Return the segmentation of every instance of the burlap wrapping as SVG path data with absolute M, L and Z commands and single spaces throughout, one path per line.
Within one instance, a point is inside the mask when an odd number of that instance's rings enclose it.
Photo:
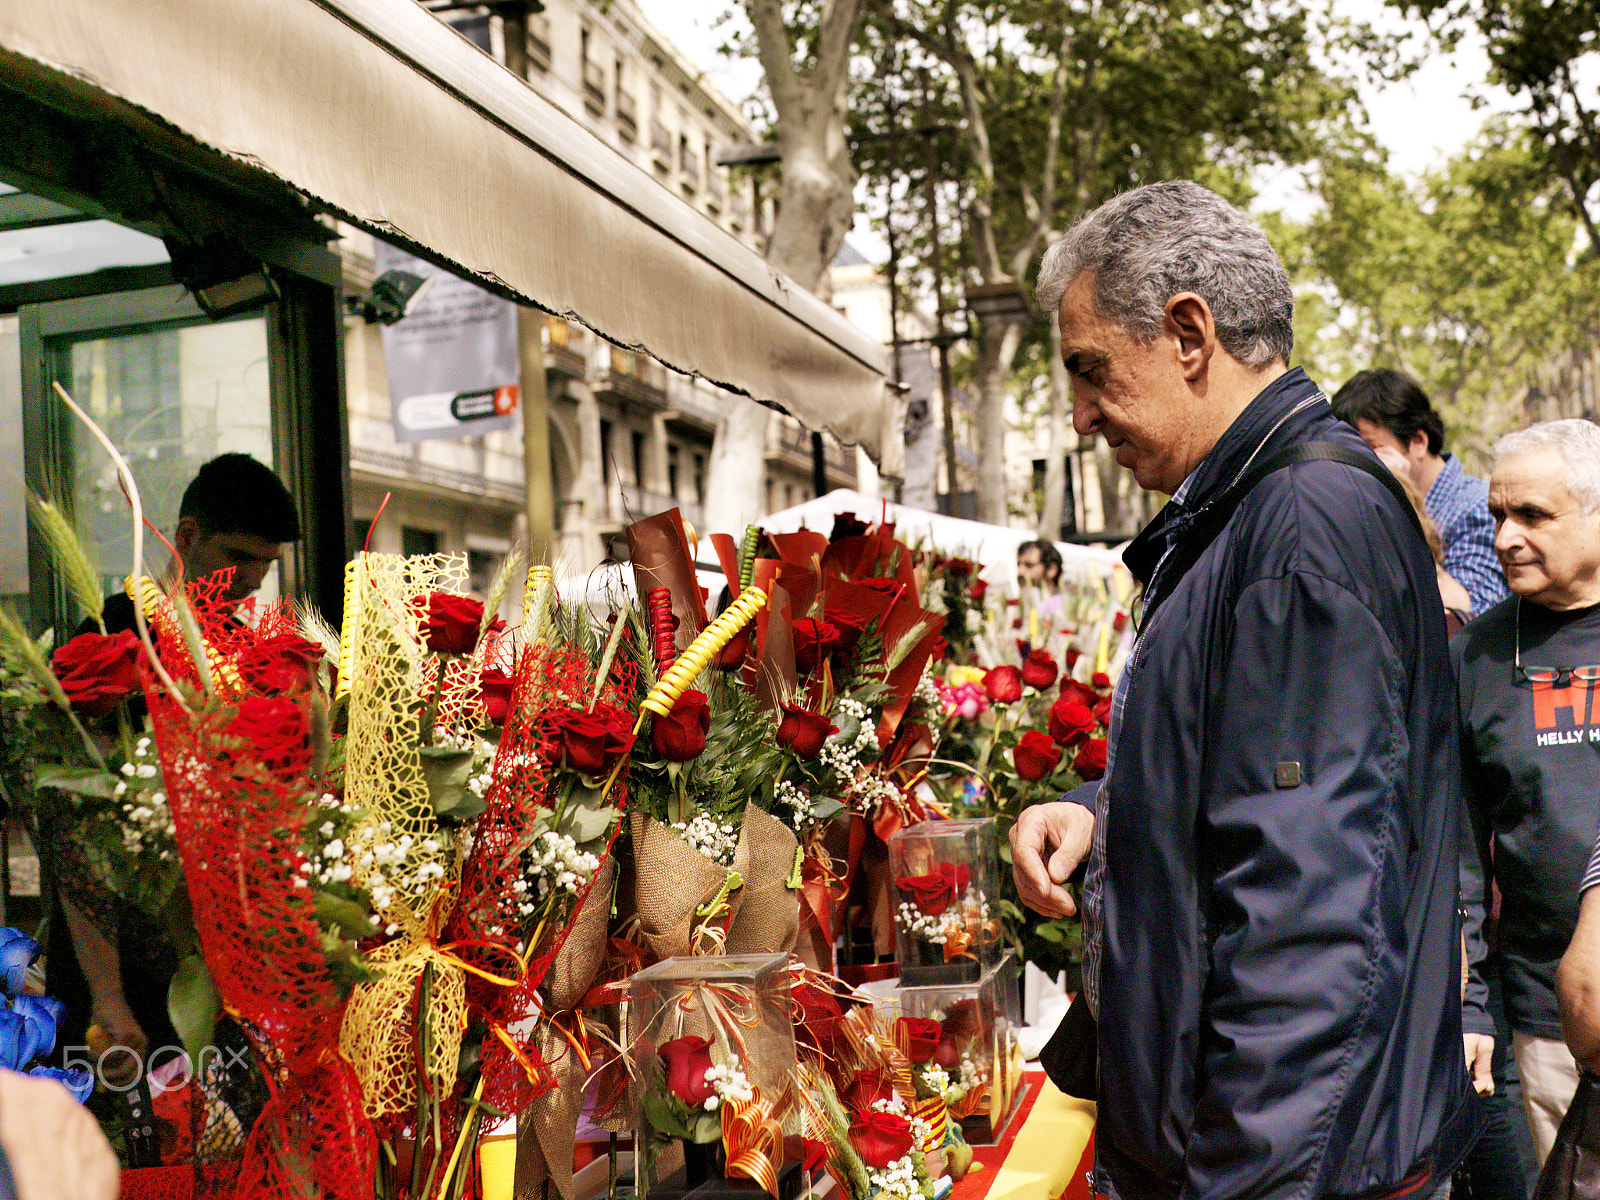
M 733 897 L 733 913 L 726 946 L 728 954 L 793 952 L 799 930 L 799 894 L 788 885 L 799 847 L 792 831 L 752 802 L 746 808 L 734 864 L 745 884 Z
M 557 1086 L 538 1097 L 519 1115 L 515 1189 L 517 1198 L 536 1197 L 547 1178 L 566 1200 L 572 1200 L 573 1137 L 582 1103 L 586 1079 L 584 1069 L 562 1034 L 548 1020 L 540 1020 L 534 1036 L 534 1047 L 558 1078 Z M 551 1012 L 560 1014 L 578 1004 L 592 984 L 605 957 L 614 861 L 609 859 L 603 864 L 566 940 L 551 965 L 541 991 Z

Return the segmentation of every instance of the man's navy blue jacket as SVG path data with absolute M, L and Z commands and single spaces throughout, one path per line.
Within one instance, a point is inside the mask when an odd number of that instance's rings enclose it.
M 1316 439 L 1364 449 L 1298 368 L 1258 394 L 1195 471 L 1181 509 L 1169 503 L 1124 556 L 1159 605 L 1130 655 L 1106 801 L 1107 845 L 1098 1037 L 1100 1074 L 1095 1189 L 1120 1200 L 1430 1195 L 1462 1159 L 1480 1119 L 1463 1063 L 1457 868 L 1462 824 L 1456 713 L 1441 603 L 1428 550 L 1409 516 L 1382 482 L 1347 464 L 1312 460 L 1266 475 L 1187 574 L 1165 579 L 1157 564 L 1204 507 L 1247 469 L 1287 447 Z M 1067 797 L 1093 807 L 1097 783 Z

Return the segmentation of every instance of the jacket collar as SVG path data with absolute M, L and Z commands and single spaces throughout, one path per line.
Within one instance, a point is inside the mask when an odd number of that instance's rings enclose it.
M 1122 558 L 1134 577 L 1148 585 L 1158 563 L 1198 510 L 1227 488 L 1260 452 L 1265 453 L 1292 442 L 1318 414 L 1327 416 L 1326 406 L 1314 406 L 1290 420 L 1284 420 L 1305 400 L 1321 392 L 1298 366 L 1277 377 L 1261 391 L 1227 429 L 1188 478 L 1182 505 L 1169 502 L 1128 546 Z

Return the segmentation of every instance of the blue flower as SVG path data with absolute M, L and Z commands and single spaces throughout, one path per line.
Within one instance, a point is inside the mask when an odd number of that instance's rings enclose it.
M 20 995 L 9 998 L 9 1007 L 24 1018 L 26 1025 L 26 1036 L 20 1052 L 24 1062 L 48 1053 L 54 1048 L 59 1021 L 65 1014 L 65 1005 L 55 998 Z
M 33 1068 L 27 1073 L 31 1076 L 56 1080 L 63 1084 L 80 1104 L 84 1102 L 94 1089 L 94 1078 L 90 1071 L 79 1068 L 61 1068 L 41 1065 Z
M 40 955 L 40 947 L 31 937 L 14 928 L 0 928 L 0 974 L 3 974 L 5 993 L 12 995 L 20 993 L 23 987 L 27 968 Z
M 33 1036 L 26 1017 L 10 1008 L 0 1008 L 0 1067 L 20 1072 L 34 1055 L 25 1052 L 30 1050 Z

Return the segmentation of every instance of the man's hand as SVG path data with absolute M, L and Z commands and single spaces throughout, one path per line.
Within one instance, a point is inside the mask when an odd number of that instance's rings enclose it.
M 0 1146 L 4 1149 L 19 1200 L 115 1200 L 119 1178 L 116 1158 L 94 1119 L 59 1082 L 0 1070 Z
M 1094 815 L 1082 805 L 1068 802 L 1055 802 L 1025 808 L 1010 833 L 1014 878 L 1020 897 L 1027 906 L 1048 917 L 1054 918 L 1073 915 L 1078 911 L 1071 897 L 1062 886 L 1089 852 L 1094 830 Z
M 92 1031 L 89 1039 L 91 1052 L 104 1064 L 97 1069 L 107 1083 L 118 1086 L 135 1082 L 142 1071 L 146 1054 L 149 1049 L 148 1037 L 122 997 L 102 997 L 94 1000 L 91 1012 L 96 1030 Z
M 1481 1097 L 1494 1095 L 1494 1086 L 1491 1070 L 1491 1058 L 1494 1046 L 1494 1038 L 1486 1035 L 1466 1032 L 1463 1036 L 1466 1068 L 1471 1076 L 1474 1089 Z

